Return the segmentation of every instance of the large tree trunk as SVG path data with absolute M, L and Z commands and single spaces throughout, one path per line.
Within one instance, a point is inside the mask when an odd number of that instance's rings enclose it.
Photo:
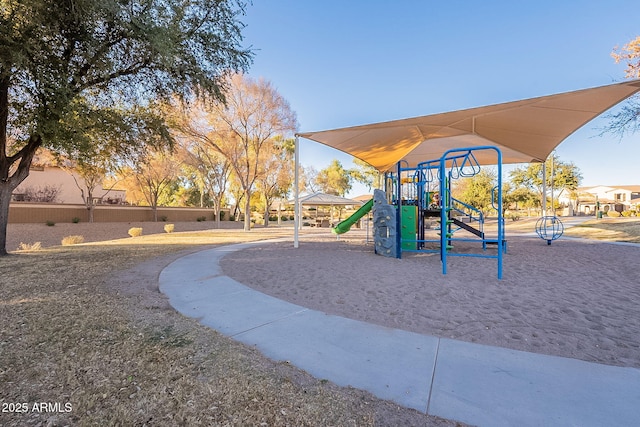
M 220 219 L 221 205 L 222 201 L 220 197 L 216 195 L 213 199 L 214 208 L 214 212 L 216 224 L 216 228 L 219 229 L 220 227 Z
M 244 231 L 250 231 L 251 229 L 251 220 L 250 199 L 251 193 L 249 189 L 245 190 L 245 198 L 244 227 Z
M 0 181 L 0 255 L 6 255 L 7 253 L 6 247 L 7 237 L 7 230 L 9 210 L 11 195 L 13 190 L 7 182 Z
M 0 256 L 7 254 L 6 243 L 6 236 L 11 195 L 15 188 L 28 177 L 31 164 L 36 151 L 42 145 L 42 138 L 38 135 L 32 135 L 26 145 L 17 153 L 9 157 L 6 156 L 6 132 L 0 131 Z M 14 173 L 10 175 L 11 167 L 18 161 L 18 165 Z M 0 123 L 2 121 L 4 113 L 0 111 Z M 0 110 L 2 109 L 2 99 L 0 99 Z M 0 89 L 0 98 L 2 98 L 2 92 Z M 6 116 L 4 121 L 6 124 Z
M 270 212 L 268 205 L 266 206 L 264 213 L 264 227 L 268 227 L 269 226 L 269 222 Z
M 214 207 L 214 213 L 216 228 L 219 229 L 220 227 L 220 207 L 218 206 L 219 207 Z
M 89 223 L 93 223 L 94 221 L 94 207 L 93 194 L 92 192 L 89 188 L 87 192 L 88 196 L 86 201 L 88 212 L 88 217 Z

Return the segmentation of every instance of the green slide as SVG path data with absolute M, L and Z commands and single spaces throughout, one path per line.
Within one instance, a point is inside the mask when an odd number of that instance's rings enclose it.
M 371 199 L 360 208 L 353 214 L 348 218 L 336 225 L 331 231 L 335 234 L 341 234 L 345 233 L 350 230 L 351 226 L 355 224 L 358 220 L 370 211 L 373 205 L 373 199 Z

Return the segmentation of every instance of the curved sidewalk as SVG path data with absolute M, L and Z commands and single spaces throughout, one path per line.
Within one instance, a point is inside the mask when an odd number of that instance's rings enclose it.
M 160 290 L 169 297 L 171 305 L 181 313 L 246 344 L 255 346 L 270 359 L 288 361 L 318 378 L 329 380 L 337 384 L 366 390 L 379 397 L 425 413 L 480 426 L 625 426 L 640 425 L 640 369 L 616 367 L 429 336 L 370 324 L 312 310 L 262 294 L 222 274 L 218 261 L 228 253 L 268 242 L 262 241 L 208 249 L 182 257 L 162 270 L 159 281 Z

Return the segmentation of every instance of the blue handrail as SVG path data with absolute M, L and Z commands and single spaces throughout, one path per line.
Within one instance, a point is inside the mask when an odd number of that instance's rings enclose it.
M 450 207 L 453 210 L 463 215 L 468 216 L 472 220 L 482 222 L 484 217 L 482 211 L 481 211 L 473 206 L 452 197 L 451 199 L 452 203 Z M 475 212 L 478 215 L 475 217 L 471 214 L 460 209 L 453 204 L 461 205 L 469 211 Z

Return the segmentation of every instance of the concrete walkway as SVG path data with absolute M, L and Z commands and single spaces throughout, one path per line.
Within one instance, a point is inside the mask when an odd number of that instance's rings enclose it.
M 366 390 L 381 398 L 433 415 L 481 426 L 640 426 L 640 369 L 615 367 L 576 360 L 492 347 L 387 328 L 307 309 L 260 293 L 222 274 L 219 261 L 224 255 L 262 242 L 232 245 L 205 250 L 180 258 L 165 268 L 160 275 L 160 290 L 169 297 L 171 305 L 181 313 L 248 345 L 255 346 L 271 359 L 288 361 L 318 378 Z

